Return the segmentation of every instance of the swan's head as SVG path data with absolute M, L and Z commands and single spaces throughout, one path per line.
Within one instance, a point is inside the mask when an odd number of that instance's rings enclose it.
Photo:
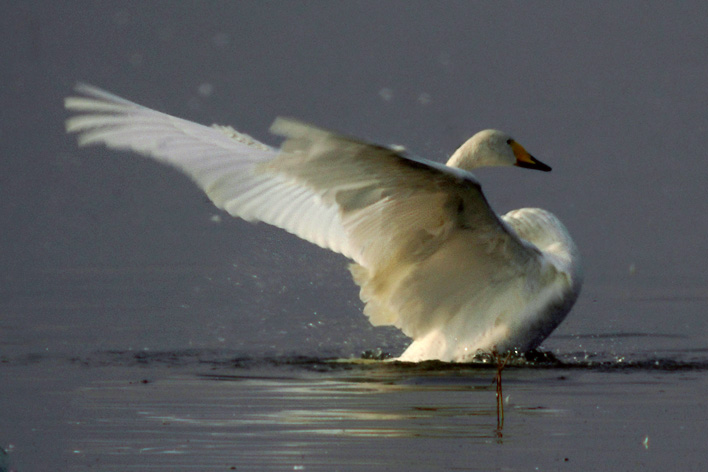
M 497 166 L 516 166 L 544 171 L 551 171 L 550 167 L 537 160 L 532 156 L 518 143 L 512 137 L 505 133 L 497 130 L 483 130 L 476 134 L 462 145 L 451 157 L 447 162 L 448 166 L 469 170 L 480 167 Z

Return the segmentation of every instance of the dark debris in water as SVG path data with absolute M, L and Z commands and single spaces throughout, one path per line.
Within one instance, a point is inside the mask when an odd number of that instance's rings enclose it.
M 362 359 L 367 360 L 383 361 L 394 358 L 394 355 L 379 348 L 376 349 L 364 351 L 361 356 Z
M 104 351 L 78 356 L 68 356 L 41 354 L 30 354 L 14 357 L 2 356 L 0 367 L 32 365 L 43 362 L 69 362 L 74 365 L 93 368 L 100 367 L 144 367 L 191 368 L 218 370 L 243 370 L 267 368 L 288 369 L 299 371 L 323 372 L 376 369 L 425 372 L 434 371 L 458 371 L 476 369 L 482 370 L 497 369 L 496 359 L 488 354 L 480 353 L 467 363 L 451 363 L 439 361 L 428 361 L 417 363 L 397 362 L 391 355 L 379 349 L 365 352 L 358 358 L 323 357 L 292 354 L 254 355 L 225 350 L 210 350 L 188 349 L 169 351 Z M 512 353 L 506 365 L 506 369 L 526 369 L 587 370 L 607 372 L 658 371 L 670 372 L 679 371 L 708 371 L 708 352 L 695 351 L 674 353 L 664 356 L 647 353 L 621 355 L 606 353 L 566 353 L 556 354 L 544 351 L 534 351 L 526 353 Z

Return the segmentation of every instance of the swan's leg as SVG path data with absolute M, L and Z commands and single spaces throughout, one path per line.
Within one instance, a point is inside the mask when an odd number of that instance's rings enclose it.
M 497 416 L 497 430 L 499 431 L 503 430 L 504 420 L 503 389 L 502 388 L 502 372 L 513 352 L 509 351 L 503 361 L 496 347 L 492 351 L 492 355 L 496 362 L 497 366 L 497 371 L 494 380 L 496 384 Z

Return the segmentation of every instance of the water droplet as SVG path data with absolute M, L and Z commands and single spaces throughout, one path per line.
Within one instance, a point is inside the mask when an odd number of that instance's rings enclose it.
M 389 88 L 383 88 L 379 90 L 379 96 L 385 101 L 391 101 L 393 98 L 393 91 Z

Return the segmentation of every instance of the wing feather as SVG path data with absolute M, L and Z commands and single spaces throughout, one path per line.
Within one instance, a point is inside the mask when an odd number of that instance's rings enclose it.
M 535 294 L 525 290 L 525 279 L 541 269 L 541 253 L 532 245 L 525 242 L 491 210 L 476 179 L 469 173 L 427 161 L 406 157 L 391 149 L 373 145 L 290 120 L 278 119 L 271 130 L 286 137 L 281 153 L 277 158 L 261 165 L 263 169 L 290 177 L 320 195 L 324 202 L 338 207 L 352 257 L 357 263 L 351 269 L 354 279 L 361 287 L 361 297 L 367 304 L 365 311 L 374 325 L 393 324 L 415 339 L 422 338 L 437 327 L 446 325 L 461 312 L 473 313 L 482 333 L 492 325 L 501 311 L 516 311 Z M 487 310 L 504 293 L 507 305 Z
M 320 246 L 350 256 L 337 208 L 332 204 L 325 205 L 316 193 L 309 188 L 294 184 L 291 179 L 275 174 L 256 170 L 258 165 L 276 158 L 278 151 L 228 127 L 218 126 L 208 127 L 152 110 L 91 86 L 80 84 L 75 90 L 84 96 L 66 98 L 65 105 L 67 109 L 77 114 L 66 121 L 67 132 L 78 133 L 80 145 L 103 144 L 110 148 L 132 150 L 178 168 L 192 178 L 217 206 L 236 216 L 252 221 L 261 221 L 278 226 Z

